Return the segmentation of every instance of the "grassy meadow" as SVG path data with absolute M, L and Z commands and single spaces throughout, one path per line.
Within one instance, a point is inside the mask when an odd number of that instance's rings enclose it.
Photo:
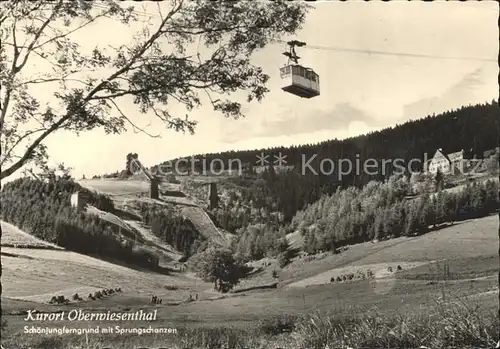
M 262 265 L 262 271 L 242 281 L 238 288 L 269 284 L 274 281 L 272 271 L 278 270 L 279 286 L 275 289 L 245 291 L 223 295 L 213 291 L 213 285 L 203 282 L 190 272 L 165 275 L 121 266 L 71 252 L 9 247 L 2 247 L 2 318 L 8 322 L 2 332 L 2 343 L 7 346 L 15 344 L 33 348 L 102 348 L 104 344 L 114 348 L 129 348 L 134 346 L 219 348 L 223 345 L 234 347 L 265 347 L 270 345 L 291 348 L 308 347 L 374 347 L 417 347 L 424 345 L 434 348 L 459 347 L 494 347 L 498 339 L 498 216 L 491 216 L 457 223 L 421 236 L 354 245 L 339 254 L 322 253 L 309 260 L 297 256 L 286 268 L 278 269 L 274 261 Z M 91 312 L 108 310 L 115 311 L 157 310 L 157 321 L 150 323 L 152 327 L 177 329 L 175 334 L 82 334 L 44 335 L 23 333 L 23 325 L 83 328 L 90 326 L 120 326 L 134 328 L 150 326 L 143 322 L 106 322 L 78 323 L 66 321 L 33 323 L 24 319 L 28 310 L 54 312 L 80 309 Z M 330 282 L 331 277 L 359 269 L 372 269 L 376 278 L 369 280 L 354 280 L 342 283 Z M 87 300 L 86 294 L 107 287 L 121 287 L 123 292 L 95 300 Z M 64 305 L 47 305 L 51 296 L 64 295 L 67 299 L 76 292 L 84 299 Z M 27 238 L 21 232 L 1 224 L 10 243 Z M 162 304 L 152 305 L 150 300 L 153 293 L 164 300 Z M 198 300 L 189 301 L 189 297 L 198 294 Z M 395 270 L 398 264 L 403 270 Z

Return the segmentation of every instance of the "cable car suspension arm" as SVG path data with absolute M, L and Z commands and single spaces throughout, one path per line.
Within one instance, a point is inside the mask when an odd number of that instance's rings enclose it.
M 298 60 L 301 58 L 296 54 L 295 47 L 302 47 L 306 45 L 306 43 L 300 41 L 294 40 L 286 42 L 290 47 L 289 52 L 285 52 L 282 54 L 289 58 L 288 59 L 288 63 L 289 65 L 290 61 L 295 62 L 293 63 L 298 64 Z

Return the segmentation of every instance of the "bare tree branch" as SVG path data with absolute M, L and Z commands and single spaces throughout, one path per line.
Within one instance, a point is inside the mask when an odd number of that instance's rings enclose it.
M 7 90 L 5 94 L 4 99 L 0 107 L 1 110 L 0 115 L 0 133 L 3 129 L 4 121 L 6 116 L 10 101 L 11 95 L 13 90 L 12 86 L 13 82 L 13 74 L 12 74 L 8 83 Z M 11 71 L 12 73 L 14 71 L 20 54 L 19 49 L 17 46 L 16 31 L 16 27 L 17 21 L 15 17 L 12 27 L 13 35 L 13 58 L 12 62 Z
M 8 10 L 4 12 L 4 10 L 2 9 L 0 17 L 0 26 L 3 25 L 3 24 L 8 17 L 9 19 L 9 17 L 13 11 L 15 6 L 19 1 L 20 0 L 12 0 L 9 5 Z M 3 5 L 6 6 L 6 4 Z
M 59 2 L 55 5 L 53 10 L 50 16 L 49 17 L 42 25 L 36 33 L 33 40 L 31 42 L 28 46 L 26 55 L 20 65 L 21 66 L 14 67 L 14 69 L 12 73 L 14 75 L 23 69 L 23 68 L 26 64 L 30 55 L 33 50 L 35 45 L 41 36 L 44 30 L 55 17 L 57 13 L 61 7 L 63 0 L 59 0 Z
M 68 76 L 72 75 L 75 73 L 70 73 L 62 77 L 52 78 L 37 78 L 32 80 L 24 81 L 16 86 L 20 86 L 32 84 L 41 84 L 45 83 L 61 81 L 63 79 L 64 81 L 68 81 L 77 82 L 83 84 L 87 86 L 91 86 L 92 85 L 80 79 L 72 78 L 68 78 Z
M 13 30 L 14 48 L 14 57 L 10 74 L 11 74 L 11 79 L 10 83 L 12 84 L 14 77 L 17 73 L 21 71 L 27 62 L 31 52 L 32 52 L 34 46 L 42 34 L 44 30 L 48 25 L 54 18 L 57 12 L 62 4 L 62 0 L 61 0 L 55 5 L 54 9 L 49 17 L 42 25 L 36 33 L 32 42 L 28 45 L 26 54 L 24 58 L 19 66 L 17 64 L 20 54 L 19 49 L 17 45 L 15 32 L 16 30 L 16 23 L 17 19 L 14 18 Z M 2 109 L 0 115 L 0 132 L 2 131 L 10 99 L 12 92 L 12 87 L 8 87 L 4 100 L 2 104 Z
M 136 95 L 150 91 L 149 87 L 148 89 L 132 90 L 123 90 L 119 92 L 113 94 L 97 96 L 93 96 L 88 100 L 108 100 L 114 98 L 122 97 L 128 95 Z
M 153 138 L 158 138 L 160 137 L 159 133 L 158 135 L 153 135 L 149 133 L 142 128 L 138 126 L 129 119 L 123 112 L 119 107 L 116 102 L 115 102 L 111 99 L 108 101 L 111 102 L 120 114 L 134 129 L 138 130 L 143 133 Z
M 41 132 L 45 130 L 45 128 L 41 128 L 41 129 L 32 130 L 27 132 L 22 136 L 18 138 L 18 139 L 13 145 L 9 147 L 7 151 L 3 150 L 2 153 L 2 159 L 0 162 L 0 166 L 2 166 L 5 162 L 7 160 L 10 158 L 12 152 L 18 144 L 19 144 L 25 139 L 33 134 Z
M 67 37 L 72 34 L 78 31 L 99 19 L 100 18 L 106 17 L 111 11 L 109 8 L 108 10 L 94 17 L 73 29 L 69 31 L 59 35 L 53 37 L 38 45 L 33 47 L 34 50 L 41 48 L 47 44 L 58 40 Z

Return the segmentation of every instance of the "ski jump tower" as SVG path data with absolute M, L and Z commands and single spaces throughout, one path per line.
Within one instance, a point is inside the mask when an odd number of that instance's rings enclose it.
M 209 204 L 208 206 L 209 210 L 211 210 L 218 207 L 219 201 L 219 197 L 217 191 L 217 184 L 214 182 L 213 182 L 209 184 L 208 199 Z
M 152 199 L 159 199 L 159 184 L 161 183 L 161 179 L 158 177 L 148 173 L 144 167 L 142 165 L 139 160 L 135 159 L 133 164 L 137 165 L 149 182 L 150 186 L 149 187 L 149 197 Z

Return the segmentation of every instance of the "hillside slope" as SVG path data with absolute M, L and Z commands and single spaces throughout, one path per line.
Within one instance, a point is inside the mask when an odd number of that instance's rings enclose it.
M 183 321 L 187 319 L 213 322 L 233 320 L 249 314 L 254 318 L 258 318 L 287 311 L 294 314 L 320 308 L 335 307 L 340 296 L 347 306 L 369 300 L 373 305 L 391 307 L 403 297 L 408 302 L 407 306 L 417 306 L 427 293 L 432 291 L 424 277 L 440 277 L 439 270 L 443 266 L 433 262 L 446 260 L 458 287 L 468 290 L 469 281 L 460 286 L 459 282 L 476 279 L 476 289 L 468 292 L 478 293 L 487 290 L 498 295 L 498 288 L 493 288 L 498 266 L 497 231 L 498 217 L 493 216 L 464 222 L 420 237 L 393 239 L 376 244 L 366 243 L 357 245 L 338 255 L 328 255 L 309 262 L 299 258 L 279 272 L 280 285 L 289 285 L 275 290 L 250 292 L 243 297 L 222 297 L 215 301 L 192 302 L 172 307 L 158 307 L 163 319 Z M 153 292 L 174 299 L 184 299 L 194 292 L 207 292 L 207 298 L 213 285 L 204 283 L 192 276 L 174 275 L 169 276 L 126 268 L 71 252 L 34 250 L 7 248 L 6 252 L 18 257 L 2 256 L 3 272 L 3 297 L 46 303 L 52 295 L 63 295 L 68 297 L 77 292 L 82 295 L 104 287 L 122 287 L 124 295 L 106 300 L 107 307 L 144 306 Z M 403 261 L 404 270 L 391 276 L 385 275 L 374 283 L 330 284 L 329 279 L 334 273 L 343 272 L 349 267 L 363 267 L 383 263 L 394 266 Z M 248 287 L 276 282 L 269 272 L 244 281 L 240 286 Z M 307 296 L 308 310 L 303 307 L 303 295 Z M 89 301 L 89 307 L 99 305 L 98 301 Z M 174 291 L 167 290 L 166 286 L 178 288 Z
M 355 273 L 357 269 L 377 271 L 386 279 L 404 277 L 408 279 L 414 279 L 417 273 L 422 280 L 429 277 L 443 277 L 443 268 L 446 263 L 449 267 L 451 274 L 450 278 L 464 279 L 478 277 L 496 278 L 498 273 L 499 256 L 498 251 L 498 215 L 491 215 L 486 217 L 459 222 L 441 229 L 430 232 L 421 236 L 393 238 L 376 243 L 366 242 L 353 245 L 346 250 L 338 254 L 327 252 L 310 256 L 298 256 L 288 265 L 279 272 L 279 280 L 281 284 L 297 287 L 303 287 L 313 285 L 330 284 L 330 278 L 351 272 Z M 265 272 L 241 283 L 250 286 L 257 284 L 266 284 L 277 281 L 272 276 L 272 271 L 276 266 L 270 265 Z M 395 270 L 399 263 L 403 268 L 403 272 L 393 275 L 383 274 L 390 265 Z M 259 260 L 255 265 L 262 264 Z
M 210 218 L 205 212 L 202 208 L 198 207 L 188 206 L 184 206 L 181 211 L 194 225 L 199 232 L 208 240 L 219 245 L 224 246 L 229 246 L 230 242 L 229 235 L 225 234 L 218 229 Z
M 100 210 L 92 206 L 87 206 L 86 212 L 89 214 L 93 214 L 97 216 L 101 219 L 120 228 L 119 230 L 121 237 L 132 241 L 139 246 L 142 245 L 152 248 L 161 258 L 162 262 L 176 261 L 182 257 L 181 253 L 177 251 L 171 246 L 160 239 L 151 233 L 150 229 L 139 221 L 133 220 L 126 220 L 121 218 L 114 214 Z
M 193 277 L 187 277 L 180 275 L 166 275 L 133 269 L 74 252 L 67 251 L 57 246 L 36 238 L 11 224 L 1 221 L 2 235 L 1 261 L 2 265 L 2 297 L 45 303 L 49 301 L 52 296 L 63 295 L 68 299 L 76 292 L 85 299 L 86 295 L 103 289 L 120 287 L 125 292 L 130 292 L 139 294 L 153 290 L 163 289 L 168 285 L 185 286 L 193 283 Z M 4 246 L 22 246 L 26 248 L 10 247 Z M 175 256 L 174 252 L 170 253 Z
M 148 189 L 148 182 L 121 180 L 83 180 L 79 182 L 81 185 L 90 189 L 96 190 L 100 193 L 110 196 L 117 207 L 123 208 L 128 206 L 131 200 L 158 205 L 172 204 L 179 208 L 182 214 L 193 223 L 199 233 L 208 240 L 223 246 L 227 246 L 230 242 L 229 234 L 225 234 L 218 229 L 202 207 L 189 198 L 166 196 L 160 194 L 160 200 L 154 200 L 144 196 Z
M 162 255 L 166 255 L 170 259 L 176 261 L 182 258 L 182 254 L 176 250 L 170 245 L 166 243 L 161 239 L 152 233 L 149 227 L 138 221 L 128 220 L 127 219 L 126 223 L 130 226 L 134 228 L 141 236 L 144 240 L 148 242 L 148 245 L 154 247 L 156 252 L 160 252 Z
M 2 234 L 1 239 L 1 247 L 31 248 L 50 249 L 64 250 L 63 248 L 54 244 L 44 241 L 33 236 L 23 231 L 17 227 L 9 223 L 2 221 L 0 221 L 1 230 Z
M 170 276 L 159 274 L 153 274 L 149 272 L 132 269 L 69 251 L 51 251 L 35 249 L 2 248 L 2 297 L 46 303 L 55 295 L 63 295 L 68 299 L 75 293 L 85 296 L 89 293 L 105 288 L 113 288 L 120 287 L 125 292 L 141 293 L 164 288 L 167 285 L 180 285 L 192 283 L 192 280 L 181 276 Z

